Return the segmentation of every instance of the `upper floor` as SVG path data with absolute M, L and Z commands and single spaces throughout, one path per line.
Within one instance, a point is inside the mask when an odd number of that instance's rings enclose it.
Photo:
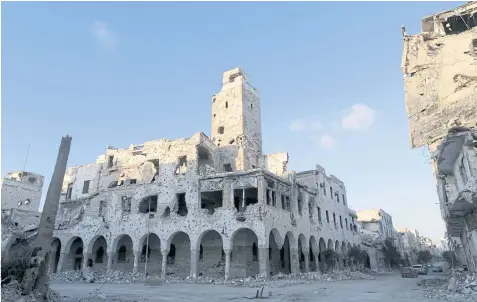
M 42 175 L 30 172 L 22 171 L 8 173 L 7 177 L 1 179 L 2 194 L 1 192 L 2 209 L 12 209 L 14 208 L 31 211 L 39 211 L 40 204 L 44 179 Z

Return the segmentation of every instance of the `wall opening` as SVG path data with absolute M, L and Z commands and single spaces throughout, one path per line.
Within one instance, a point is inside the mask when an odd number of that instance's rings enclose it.
M 95 256 L 95 261 L 93 262 L 98 263 L 103 263 L 104 254 L 104 250 L 102 246 L 100 246 L 97 250 Z
M 179 193 L 175 195 L 177 200 L 176 203 L 176 213 L 180 216 L 185 216 L 189 213 L 188 212 L 186 201 L 186 194 L 184 193 Z
M 115 156 L 110 155 L 108 158 L 108 166 L 106 167 L 111 168 L 113 167 L 114 157 Z
M 69 183 L 67 187 L 66 198 L 66 200 L 70 200 L 72 196 L 73 183 Z
M 158 196 L 156 195 L 152 196 L 149 196 L 145 198 L 143 198 L 139 204 L 139 213 L 145 214 L 150 212 L 155 213 L 157 210 L 157 206 Z
M 297 202 L 299 215 L 302 216 L 302 211 L 303 205 L 302 194 L 301 190 L 298 190 Z
M 178 159 L 178 166 L 176 170 L 176 174 L 182 174 L 186 173 L 187 169 L 187 156 L 180 156 Z
M 217 208 L 222 207 L 223 201 L 223 192 L 221 191 L 211 191 L 209 192 L 201 192 L 201 209 L 206 209 L 208 210 L 208 214 L 212 215 L 215 211 Z
M 266 192 L 267 204 L 268 205 L 276 206 L 276 199 L 275 182 L 271 180 L 266 180 L 267 186 Z
M 218 127 L 218 131 L 217 129 L 218 134 L 224 134 L 224 126 L 222 126 Z
M 258 201 L 258 189 L 256 188 L 248 188 L 244 189 L 234 189 L 234 205 L 238 212 L 244 212 L 247 206 L 249 205 L 256 204 Z
M 227 163 L 223 165 L 224 171 L 227 172 L 231 172 L 233 171 L 232 166 L 230 163 Z
M 89 188 L 90 182 L 91 181 L 87 180 L 85 181 L 84 181 L 83 185 L 82 194 L 87 194 L 89 192 Z
M 123 214 L 127 214 L 131 212 L 131 197 L 123 196 L 121 197 L 122 205 Z

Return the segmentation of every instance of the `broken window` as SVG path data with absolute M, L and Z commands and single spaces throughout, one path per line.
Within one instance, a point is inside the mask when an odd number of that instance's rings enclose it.
M 312 205 L 310 200 L 308 203 L 309 218 L 311 222 L 312 220 L 313 222 L 313 210 Z
M 217 129 L 218 134 L 224 134 L 224 128 L 225 127 L 222 126 L 218 127 L 218 131 Z
M 175 262 L 176 253 L 176 249 L 174 244 L 172 244 L 170 245 L 170 249 L 167 259 L 167 264 L 174 264 Z
M 328 210 L 326 210 L 325 215 L 326 213 L 326 217 L 327 223 L 330 223 L 329 214 Z
M 325 184 L 323 183 L 321 184 L 323 189 L 324 195 L 325 197 L 327 195 L 326 190 Z
M 89 180 L 85 181 L 84 182 L 82 192 L 82 194 L 87 194 L 89 192 L 89 188 L 90 182 Z
M 181 174 L 186 173 L 187 169 L 187 156 L 180 156 L 178 160 L 179 161 L 178 166 L 176 170 L 176 174 Z
M 225 108 L 228 108 L 228 102 L 225 102 Z
M 110 155 L 108 158 L 108 166 L 106 167 L 111 168 L 113 167 L 114 156 Z
M 72 195 L 73 183 L 69 183 L 67 187 L 66 198 L 66 200 L 70 200 Z
M 248 205 L 256 204 L 258 201 L 258 189 L 256 188 L 248 188 L 244 189 L 235 189 L 234 192 L 234 205 L 238 212 L 244 212 L 245 210 Z
M 104 215 L 105 213 L 104 214 L 105 210 L 105 201 L 103 200 L 101 200 L 99 204 L 99 215 L 100 217 Z
M 343 204 L 346 205 L 346 202 L 344 194 L 342 194 L 342 196 Z
M 130 179 L 129 182 L 129 184 L 136 184 L 137 180 L 135 179 Z
M 229 163 L 223 165 L 225 173 L 226 172 L 230 172 L 234 171 L 232 169 L 232 165 Z
M 343 228 L 342 218 L 341 214 L 339 217 L 340 227 Z
M 257 261 L 258 259 L 258 250 L 257 245 L 254 241 L 252 247 L 253 261 Z
M 275 186 L 275 182 L 271 180 L 266 180 L 267 184 L 267 188 L 266 192 L 267 196 L 266 195 L 267 201 L 267 205 L 271 205 L 276 206 L 276 200 Z
M 127 250 L 125 245 L 123 245 L 119 248 L 117 256 L 117 262 L 120 263 L 126 263 L 126 260 Z
M 286 206 L 285 195 L 281 195 L 281 207 L 284 211 L 286 208 Z
M 154 196 L 149 196 L 141 200 L 141 201 L 139 204 L 139 213 L 145 214 L 148 213 L 155 213 L 157 210 L 157 206 L 158 196 L 156 195 Z
M 346 229 L 349 229 L 348 225 L 348 221 L 346 217 L 345 220 Z
M 122 203 L 122 207 L 123 213 L 130 213 L 131 211 L 131 197 L 123 196 L 121 197 Z
M 286 210 L 291 212 L 291 208 L 290 197 L 288 196 L 285 197 L 286 206 Z
M 351 222 L 350 224 L 350 230 L 352 231 L 353 230 L 353 226 Z
M 466 14 L 457 14 L 453 16 L 449 16 L 442 24 L 444 28 L 446 34 L 458 34 L 465 31 L 469 30 L 472 28 L 477 26 L 477 13 L 473 14 L 470 13 Z
M 333 198 L 333 189 L 330 185 L 330 196 L 332 200 Z
M 104 253 L 104 248 L 101 246 L 97 249 L 95 257 L 95 261 L 93 262 L 98 263 L 103 263 Z
M 29 177 L 28 179 L 29 183 L 34 184 L 36 180 L 37 179 L 33 177 Z
M 339 193 L 337 191 L 335 194 L 337 198 L 337 202 L 339 203 L 340 201 L 339 197 Z
M 333 215 L 333 220 L 335 228 L 337 227 L 337 225 L 336 216 L 334 212 Z
M 201 209 L 207 209 L 209 214 L 212 215 L 215 211 L 217 208 L 222 207 L 222 203 L 223 195 L 222 191 L 213 191 L 209 192 L 201 192 Z
M 186 201 L 186 197 L 185 193 L 180 193 L 176 195 L 177 197 L 177 211 L 176 213 L 180 216 L 185 216 L 189 213 L 188 212 Z
M 318 216 L 318 220 L 321 225 L 322 222 L 321 211 L 320 207 L 317 207 Z

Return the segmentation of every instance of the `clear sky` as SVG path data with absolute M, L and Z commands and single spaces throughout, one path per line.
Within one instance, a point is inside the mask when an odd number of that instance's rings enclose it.
M 108 144 L 122 148 L 161 138 L 174 139 L 188 137 L 200 131 L 210 135 L 211 121 L 211 96 L 220 90 L 222 72 L 233 67 L 242 67 L 261 94 L 263 145 L 265 153 L 288 151 L 290 156 L 289 169 L 308 170 L 319 164 L 346 183 L 349 206 L 356 210 L 380 207 L 392 215 L 395 228 L 414 228 L 435 241 L 444 234 L 429 156 L 425 150 L 410 150 L 404 95 L 403 76 L 400 69 L 403 42 L 400 27 L 405 24 L 408 34 L 419 33 L 421 17 L 458 6 L 457 2 L 324 3 L 244 3 L 76 2 L 25 3 L 3 2 L 2 7 L 2 58 L 2 174 L 23 169 L 27 147 L 31 144 L 26 170 L 45 175 L 44 196 L 53 170 L 61 137 L 67 134 L 73 138 L 68 166 L 92 163 L 104 152 Z

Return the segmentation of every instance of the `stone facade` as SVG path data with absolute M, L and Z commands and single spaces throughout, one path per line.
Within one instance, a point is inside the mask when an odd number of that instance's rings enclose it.
M 1 205 L 2 209 L 18 209 L 38 212 L 39 210 L 43 184 L 44 180 L 43 176 L 38 174 L 22 171 L 14 172 L 8 173 L 7 177 L 1 179 L 1 186 L 2 190 L 1 195 Z
M 412 265 L 417 264 L 417 254 L 419 250 L 419 242 L 417 237 L 416 236 L 416 231 L 405 228 L 401 228 L 403 229 L 398 229 L 398 233 L 399 233 L 402 239 L 403 245 L 404 255 L 404 259 L 405 261 L 409 261 L 409 264 Z
M 335 250 L 339 256 L 338 267 L 350 267 L 347 255 L 349 248 L 360 244 L 360 238 L 356 230 L 356 215 L 349 207 L 344 184 L 334 176 L 327 176 L 323 168 L 317 166 L 314 170 L 298 173 L 287 171 L 288 153 L 262 154 L 262 145 L 259 92 L 251 86 L 242 70 L 237 68 L 224 72 L 222 90 L 212 98 L 212 133 L 211 138 L 200 132 L 187 139 L 152 141 L 122 149 L 111 147 L 92 164 L 69 168 L 65 175 L 52 246 L 54 257 L 50 257 L 51 272 L 80 268 L 89 265 L 98 268 L 142 272 L 164 277 L 168 274 L 193 276 L 206 275 L 231 277 L 244 277 L 259 274 L 267 276 L 279 273 L 292 273 L 323 269 L 325 265 L 322 252 L 327 248 Z

